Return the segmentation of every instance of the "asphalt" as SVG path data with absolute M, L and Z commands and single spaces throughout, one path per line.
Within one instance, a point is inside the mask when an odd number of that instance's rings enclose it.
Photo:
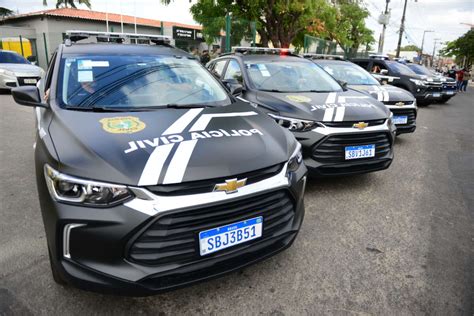
M 403 315 L 419 314 L 446 315 L 474 315 L 474 309 L 474 103 L 474 93 L 472 87 L 470 92 L 458 95 L 449 104 L 438 104 L 420 108 L 417 131 L 413 134 L 400 136 L 395 143 L 395 160 L 388 170 L 367 175 L 310 181 L 306 194 L 306 215 L 300 234 L 292 247 L 279 255 L 241 271 L 222 278 L 165 294 L 144 298 L 117 297 L 97 294 L 55 284 L 51 278 L 44 231 L 35 188 L 33 159 L 34 117 L 32 109 L 14 104 L 10 95 L 0 95 L 0 315 L 41 315 L 143 314 L 164 315 L 199 314 L 222 315 L 232 314 L 295 315 L 308 314 L 353 315 L 364 314 Z

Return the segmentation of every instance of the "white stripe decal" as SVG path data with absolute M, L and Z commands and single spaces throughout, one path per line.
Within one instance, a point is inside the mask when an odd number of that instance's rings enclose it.
M 377 100 L 379 101 L 383 101 L 383 95 L 382 91 L 378 91 L 380 92 L 377 92 Z
M 329 122 L 327 121 L 332 121 L 332 119 L 334 112 L 334 108 L 327 108 L 325 111 L 323 119 L 323 121 Z
M 338 103 L 346 103 L 346 97 L 342 96 L 339 96 L 338 99 Z
M 139 186 L 148 185 L 157 185 L 162 170 L 165 162 L 170 153 L 172 148 L 174 144 L 167 144 L 165 145 L 161 145 L 155 148 L 148 160 L 141 175 L 140 179 L 138 183 Z
M 191 156 L 198 140 L 192 140 L 181 142 L 178 147 L 168 167 L 167 172 L 164 179 L 163 184 L 180 183 L 182 180 Z
M 183 132 L 184 130 L 192 121 L 198 115 L 203 111 L 203 108 L 198 108 L 194 109 L 191 109 L 188 111 L 177 120 L 169 127 L 165 131 L 162 135 L 178 134 Z
M 237 117 L 250 116 L 257 115 L 257 113 L 252 111 L 250 112 L 235 112 L 231 113 L 211 114 L 204 114 L 200 116 L 200 117 L 194 124 L 190 129 L 190 132 L 199 131 L 204 130 L 207 126 L 212 118 L 225 117 Z
M 384 96 L 384 100 L 382 101 L 389 101 L 390 97 L 389 96 L 389 92 L 387 91 L 383 91 Z
M 345 107 L 338 107 L 336 111 L 335 119 L 334 120 L 335 122 L 339 122 L 343 121 L 344 116 L 345 112 Z
M 334 92 L 332 92 L 328 94 L 325 104 L 326 102 L 326 104 L 331 103 L 335 103 L 337 94 Z

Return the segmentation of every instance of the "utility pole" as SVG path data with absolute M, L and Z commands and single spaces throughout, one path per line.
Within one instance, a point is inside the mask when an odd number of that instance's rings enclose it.
M 434 65 L 435 57 L 436 45 L 438 40 L 442 40 L 439 38 L 435 38 L 434 41 L 433 49 L 432 60 L 432 68 Z
M 420 50 L 420 64 L 423 64 L 423 50 L 424 46 L 425 34 L 428 32 L 435 32 L 431 30 L 424 30 L 423 34 L 421 47 Z
M 395 57 L 398 58 L 400 57 L 400 51 L 404 29 L 405 18 L 406 14 L 407 2 L 409 0 L 405 0 L 404 5 L 403 13 L 402 17 L 401 22 L 399 33 L 399 37 L 397 46 L 396 55 Z
M 378 51 L 379 53 L 383 53 L 384 40 L 385 36 L 386 26 L 388 23 L 388 12 L 389 14 L 388 8 L 390 1 L 391 0 L 386 0 L 386 5 L 385 10 L 383 14 L 385 19 L 386 19 L 383 24 L 382 32 L 380 36 Z

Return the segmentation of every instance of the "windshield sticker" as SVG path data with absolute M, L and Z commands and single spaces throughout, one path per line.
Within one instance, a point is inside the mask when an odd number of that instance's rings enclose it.
M 91 67 L 109 67 L 109 61 L 91 61 Z
M 312 101 L 312 99 L 308 97 L 300 95 L 288 95 L 285 97 L 294 102 L 302 103 L 304 102 L 308 102 Z
M 78 71 L 78 76 L 77 78 L 78 82 L 92 82 L 93 80 L 93 72 L 89 70 L 84 71 L 84 70 L 82 71 Z
M 129 134 L 138 132 L 142 130 L 146 127 L 146 124 L 138 119 L 140 118 L 129 116 L 124 117 L 120 117 L 104 118 L 99 121 L 102 123 L 102 128 L 106 131 L 110 133 L 119 134 Z
M 264 64 L 257 64 L 258 69 L 259 69 L 262 76 L 265 77 L 269 77 L 271 76 L 269 72 Z
M 88 70 L 92 69 L 91 60 L 78 60 L 77 62 L 77 66 L 79 70 Z

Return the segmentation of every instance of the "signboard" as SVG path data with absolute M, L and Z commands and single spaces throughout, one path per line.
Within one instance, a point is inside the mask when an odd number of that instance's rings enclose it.
M 199 40 L 203 40 L 203 36 L 201 31 L 196 29 L 173 26 L 173 39 L 178 39 Z

